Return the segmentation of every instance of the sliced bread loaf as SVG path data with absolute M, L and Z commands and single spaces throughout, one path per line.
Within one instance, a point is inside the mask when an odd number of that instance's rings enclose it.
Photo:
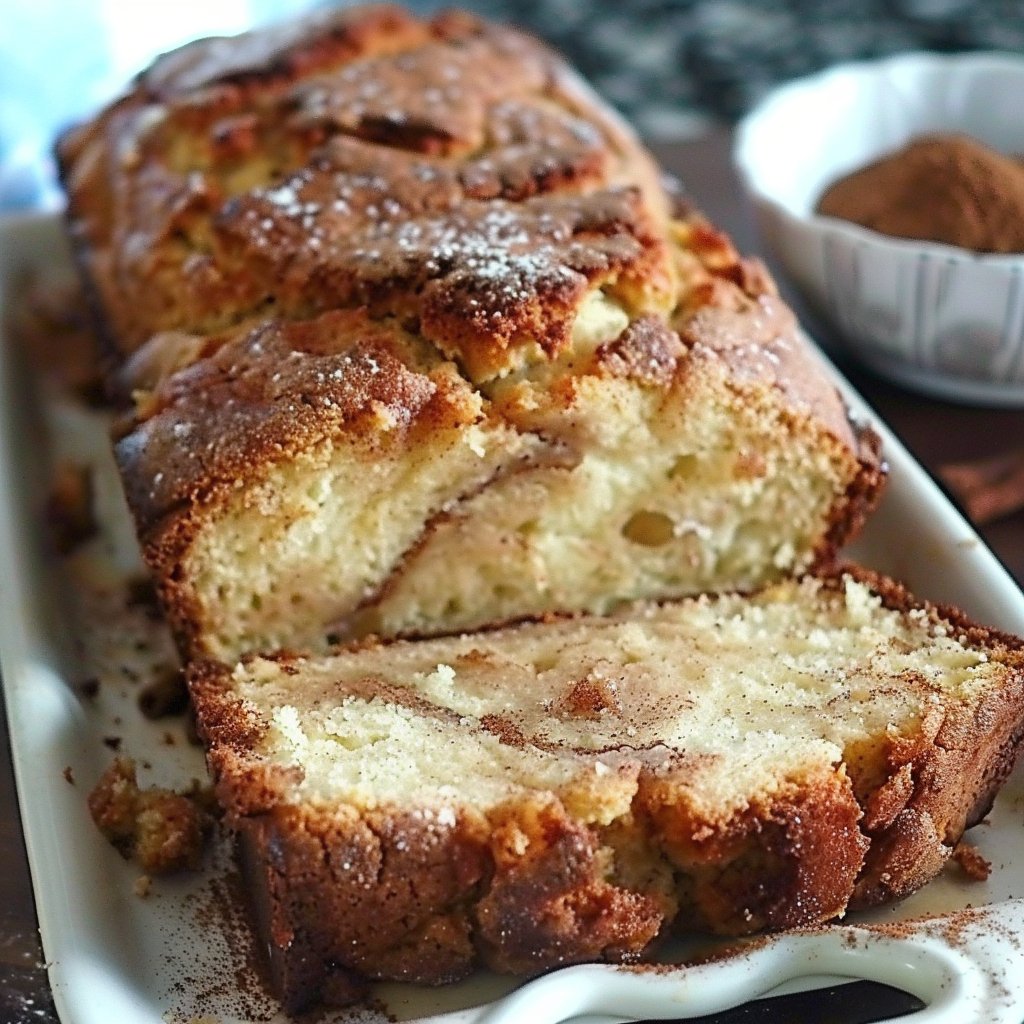
M 765 273 L 698 215 L 671 200 L 647 151 L 556 55 L 523 34 L 453 12 L 422 21 L 391 6 L 320 12 L 291 26 L 194 44 L 160 59 L 123 97 L 59 146 L 73 242 L 107 335 L 115 390 L 135 400 L 116 451 L 143 547 L 184 654 L 232 659 L 244 651 L 322 645 L 326 637 L 441 633 L 554 611 L 605 611 L 624 601 L 751 587 L 822 564 L 859 528 L 884 479 L 874 434 L 850 424 L 842 402 Z

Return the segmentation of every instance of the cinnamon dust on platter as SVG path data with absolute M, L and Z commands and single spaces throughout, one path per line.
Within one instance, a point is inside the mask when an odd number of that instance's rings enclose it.
M 821 195 L 815 212 L 840 218 L 891 236 L 945 243 L 983 253 L 1024 253 L 1024 161 L 998 153 L 965 135 L 941 134 L 918 137 L 901 149 L 836 181 Z

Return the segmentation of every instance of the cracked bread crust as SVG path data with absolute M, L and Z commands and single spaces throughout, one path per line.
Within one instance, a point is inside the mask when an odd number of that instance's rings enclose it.
M 327 658 L 252 658 L 234 670 L 211 662 L 194 665 L 189 684 L 220 797 L 245 851 L 258 916 L 282 996 L 294 1010 L 326 993 L 353 993 L 366 977 L 445 982 L 479 965 L 526 974 L 582 960 L 629 960 L 646 955 L 671 930 L 703 929 L 727 936 L 823 922 L 852 909 L 905 896 L 937 873 L 966 828 L 982 818 L 1016 758 L 1024 731 L 1024 643 L 974 625 L 956 610 L 919 604 L 897 583 L 853 567 L 836 577 L 781 583 L 759 595 L 693 599 L 678 605 L 638 606 L 608 618 L 569 618 L 414 644 L 368 641 Z M 523 767 L 525 781 L 540 763 L 557 766 L 551 786 L 526 782 L 498 799 L 486 795 L 490 770 L 474 756 L 472 784 L 461 776 L 455 756 L 445 756 L 446 797 L 397 799 L 370 781 L 346 797 L 333 799 L 311 761 L 304 770 L 282 747 L 276 708 L 294 699 L 318 708 L 360 708 L 339 734 L 352 749 L 360 743 L 361 715 L 404 706 L 413 720 L 447 720 L 463 745 L 488 734 L 499 744 L 480 747 Z M 845 688 L 822 674 L 812 685 L 826 688 L 808 720 L 799 703 L 810 684 L 804 662 L 787 669 L 799 687 L 781 677 L 769 733 L 788 737 L 773 753 L 740 745 L 730 753 L 704 746 L 704 725 L 688 739 L 672 739 L 674 715 L 697 715 L 717 686 L 690 657 L 707 644 L 707 665 L 738 617 L 768 629 L 766 661 L 778 667 L 794 650 L 771 616 L 807 608 L 806 642 L 828 651 L 833 643 L 813 640 L 813 629 L 840 629 L 835 642 L 859 647 Z M 678 638 L 687 645 L 670 692 L 640 679 L 657 661 L 657 645 Z M 581 629 L 589 660 L 551 669 L 552 658 Z M 757 711 L 760 689 L 749 697 L 714 714 L 742 722 Z M 773 767 L 734 785 L 754 749 Z M 378 893 L 372 911 L 358 912 L 368 885 Z M 396 881 L 419 863 L 424 884 Z M 844 749 L 814 748 L 818 736 L 832 737 Z M 420 747 L 395 738 L 419 766 Z
M 330 312 L 313 321 L 285 322 L 268 321 L 224 339 L 209 358 L 199 360 L 168 379 L 147 398 L 146 418 L 120 441 L 117 449 L 131 506 L 145 534 L 179 508 L 199 509 L 269 462 L 292 459 L 325 437 L 343 434 L 354 458 L 375 459 L 388 450 L 414 448 L 432 435 L 459 430 L 480 420 L 482 403 L 452 367 L 396 325 L 371 321 L 361 309 Z
M 588 287 L 605 287 L 637 311 L 671 309 L 674 287 L 670 250 L 664 237 L 665 200 L 649 157 L 560 61 L 535 40 L 465 15 L 447 13 L 422 23 L 397 10 L 376 8 L 318 16 L 296 26 L 285 44 L 274 44 L 272 32 L 251 33 L 239 42 L 192 47 L 205 73 L 170 73 L 189 56 L 165 58 L 120 102 L 64 140 L 58 149 L 69 196 L 71 231 L 117 350 L 128 353 L 162 330 L 210 333 L 265 312 L 299 317 L 341 305 L 368 305 L 376 313 L 418 318 L 423 336 L 463 364 L 476 381 L 567 347 L 572 319 Z M 223 50 L 226 64 L 218 73 L 213 56 Z

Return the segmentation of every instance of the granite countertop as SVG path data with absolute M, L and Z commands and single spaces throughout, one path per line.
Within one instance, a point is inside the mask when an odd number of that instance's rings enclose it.
M 522 26 L 550 41 L 649 139 L 679 140 L 736 120 L 776 84 L 838 62 L 918 49 L 949 51 L 976 49 L 1024 50 L 1024 0 L 977 3 L 972 0 L 895 0 L 883 6 L 875 0 L 630 0 L 457 0 L 452 4 Z M 0 38 L 0 211 L 60 203 L 49 154 L 55 132 L 103 104 L 158 53 L 199 35 L 232 33 L 325 4 L 325 0 L 242 0 L 204 5 L 138 4 L 130 0 L 65 0 L 55 18 L 53 5 L 14 0 L 6 6 Z M 447 5 L 441 0 L 405 0 L 410 7 L 427 13 Z

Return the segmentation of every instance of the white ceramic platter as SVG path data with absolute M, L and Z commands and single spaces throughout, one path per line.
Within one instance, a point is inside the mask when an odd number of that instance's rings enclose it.
M 137 711 L 138 676 L 170 656 L 166 636 L 140 610 L 124 612 L 120 573 L 133 571 L 137 558 L 98 416 L 48 397 L 10 344 L 0 349 L 0 648 L 13 756 L 42 937 L 56 1006 L 64 1024 L 271 1021 L 277 1014 L 246 966 L 247 936 L 228 898 L 230 860 L 218 849 L 207 872 L 184 879 L 156 882 L 145 899 L 133 891 L 137 873 L 101 838 L 89 819 L 85 795 L 112 756 L 103 740 L 116 734 L 124 752 L 144 762 L 141 781 L 179 784 L 203 771 L 201 754 L 183 739 L 179 725 L 147 721 Z M 1020 1023 L 1024 1008 L 1024 771 L 1012 777 L 990 818 L 969 837 L 994 867 L 987 881 L 968 881 L 952 870 L 897 907 L 872 912 L 845 926 L 778 937 L 706 966 L 654 972 L 595 966 L 572 967 L 516 989 L 510 980 L 484 977 L 437 991 L 391 985 L 379 991 L 386 1010 L 400 1021 L 429 1018 L 454 1024 L 579 1021 L 595 1024 L 646 1017 L 676 1018 L 718 1010 L 768 992 L 818 985 L 840 977 L 882 980 L 912 992 L 929 1005 L 910 1021 Z M 983 622 L 1024 634 L 1024 598 L 1007 573 L 895 438 L 877 423 L 886 445 L 892 478 L 885 500 L 853 554 L 865 564 L 904 579 L 919 596 L 955 603 Z M 103 532 L 82 556 L 61 564 L 43 556 L 40 516 L 50 465 L 57 456 L 93 463 Z M 15 303 L 28 273 L 56 279 L 69 273 L 64 243 L 56 220 L 39 217 L 0 224 L 0 307 Z M 386 1020 L 382 1010 L 363 1009 L 325 1018 L 361 1024 Z M 89 699 L 75 687 L 87 673 L 103 677 L 98 697 Z M 849 397 L 858 415 L 869 415 L 855 395 Z M 945 915 L 915 924 L 923 915 Z

